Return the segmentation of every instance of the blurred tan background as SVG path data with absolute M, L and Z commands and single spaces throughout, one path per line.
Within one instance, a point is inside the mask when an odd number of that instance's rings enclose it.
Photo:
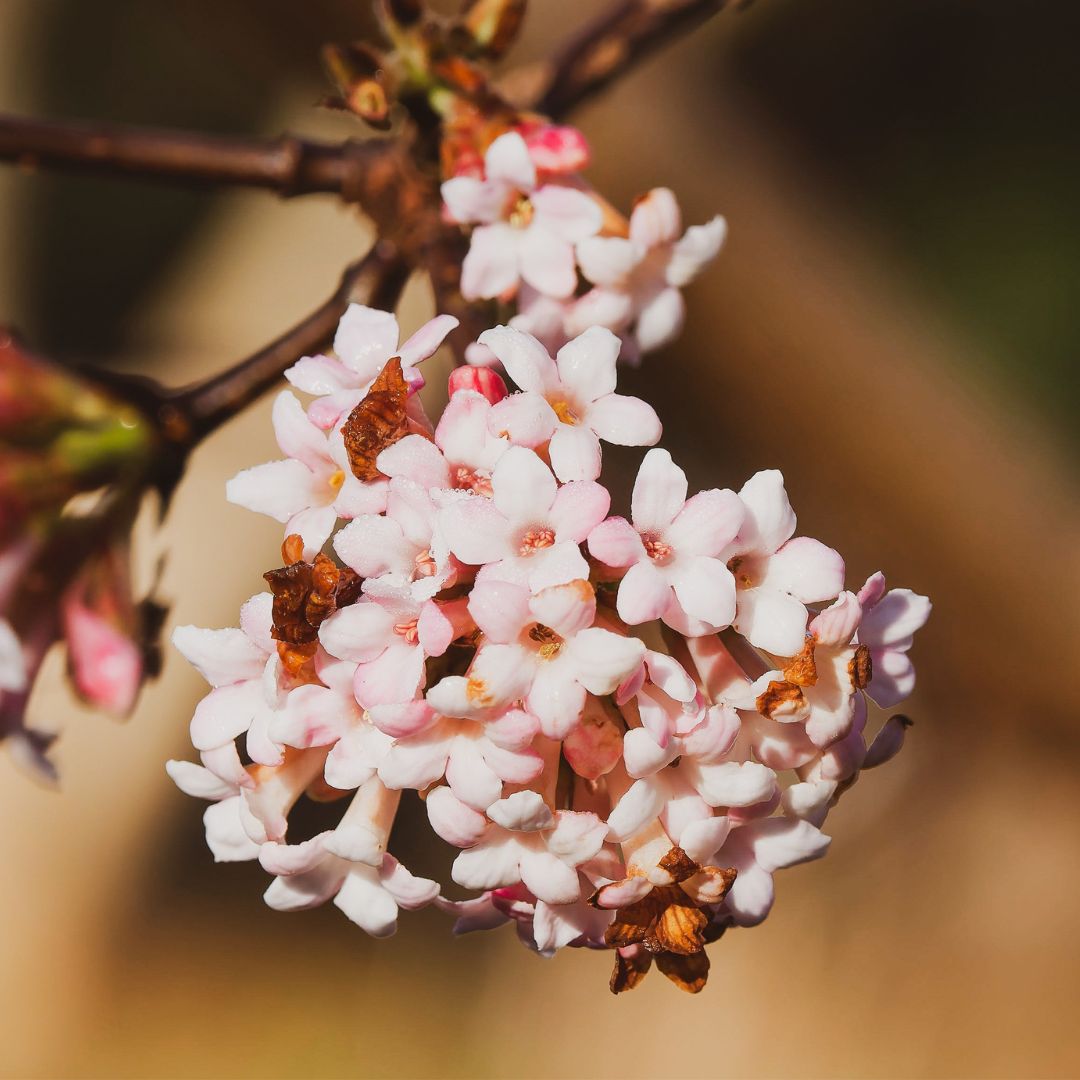
M 804 530 L 843 550 L 854 586 L 874 569 L 935 598 L 934 618 L 915 648 L 920 686 L 907 711 L 917 720 L 903 756 L 856 787 L 829 821 L 830 857 L 782 875 L 772 918 L 715 946 L 712 983 L 691 999 L 656 976 L 616 1001 L 606 990 L 609 956 L 569 951 L 546 963 L 521 950 L 510 931 L 452 941 L 439 914 L 405 915 L 398 938 L 374 944 L 333 909 L 288 916 L 264 908 L 259 868 L 214 865 L 202 842 L 201 807 L 172 788 L 162 761 L 187 754 L 186 724 L 203 684 L 175 655 L 125 726 L 77 710 L 55 671 L 32 705 L 38 721 L 62 726 L 62 792 L 41 791 L 0 757 L 0 1074 L 39 1077 L 1019 1077 L 1079 1075 L 1080 737 L 1077 693 L 1080 510 L 1076 488 L 1080 251 L 1075 7 L 1064 2 L 763 0 L 742 14 L 727 13 L 592 105 L 577 118 L 596 149 L 591 180 L 620 204 L 656 183 L 676 188 L 690 222 L 725 213 L 731 243 L 690 294 L 690 321 L 682 341 L 627 380 L 658 405 L 669 447 L 699 485 L 738 485 L 757 467 L 783 468 Z M 44 349 L 186 382 L 254 349 L 320 301 L 368 237 L 364 224 L 323 198 L 283 204 L 267 194 L 204 194 L 0 170 L 0 315 Z M 122 0 L 0 0 L 0 109 L 244 132 L 349 135 L 348 122 L 310 108 L 322 91 L 317 44 L 365 32 L 367 4 L 358 0 L 192 0 L 181 6 Z M 223 481 L 240 467 L 274 456 L 267 399 L 200 448 L 163 531 L 145 530 L 144 565 L 168 552 L 162 590 L 176 621 L 226 626 L 276 557 L 278 526 L 224 503 Z M 520 57 L 535 56 L 596 3 L 535 2 Z M 424 869 L 446 864 L 404 821 L 393 844 Z M 428 293 L 417 284 L 404 303 L 406 331 L 428 314 Z

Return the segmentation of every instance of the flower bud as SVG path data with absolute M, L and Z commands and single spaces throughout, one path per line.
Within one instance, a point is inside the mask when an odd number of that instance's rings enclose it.
M 492 404 L 496 404 L 508 396 L 508 391 L 505 383 L 499 374 L 491 368 L 470 366 L 454 368 L 449 377 L 449 392 L 451 396 L 461 390 L 470 390 L 479 393 Z

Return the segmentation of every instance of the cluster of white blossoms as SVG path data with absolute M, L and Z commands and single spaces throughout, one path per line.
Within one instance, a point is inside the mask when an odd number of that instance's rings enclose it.
M 417 396 L 419 362 L 436 349 L 455 320 L 436 318 L 401 346 L 394 316 L 354 305 L 341 321 L 333 357 L 306 358 L 288 376 L 313 401 L 305 406 L 288 390 L 276 400 L 272 419 L 284 459 L 247 470 L 229 482 L 229 499 L 284 523 L 283 566 L 265 575 L 271 587 L 242 606 L 239 629 L 177 628 L 173 641 L 213 687 L 196 709 L 190 732 L 201 763 L 169 762 L 169 774 L 185 792 L 208 799 L 206 840 L 218 860 L 258 860 L 273 878 L 264 899 L 277 910 L 301 910 L 330 900 L 372 936 L 393 934 L 400 910 L 435 904 L 453 916 L 459 932 L 514 922 L 521 940 L 544 956 L 570 945 L 614 950 L 613 991 L 636 986 L 652 963 L 686 991 L 701 990 L 709 969 L 704 947 L 730 927 L 758 924 L 771 910 L 774 872 L 823 855 L 825 815 L 863 770 L 882 763 L 901 748 L 905 719 L 870 720 L 870 704 L 889 710 L 909 694 L 915 681 L 907 650 L 929 614 L 929 601 L 874 574 L 857 592 L 847 591 L 842 557 L 821 542 L 800 535 L 779 472 L 760 471 L 741 487 L 689 493 L 685 474 L 662 448 L 644 453 L 627 516 L 613 515 L 601 474 L 601 443 L 653 447 L 662 427 L 648 403 L 616 393 L 616 362 L 624 344 L 611 329 L 590 325 L 556 352 L 519 328 L 497 326 L 478 339 L 518 388 L 512 394 L 494 369 L 459 368 L 438 423 L 429 422 Z M 475 232 L 464 284 L 479 296 L 525 281 L 565 304 L 574 260 L 613 296 L 610 271 L 677 232 L 672 202 L 656 192 L 636 210 L 636 235 L 614 253 L 590 248 L 564 189 L 539 188 L 509 135 L 488 150 L 486 179 L 447 191 L 448 203 L 498 231 L 506 184 L 529 195 L 531 223 L 523 232 Z M 459 850 L 446 884 L 412 874 L 388 850 L 399 800 L 418 792 L 435 835 Z M 289 834 L 290 811 L 305 796 L 345 807 L 332 827 L 297 842 Z M 669 279 L 686 278 L 685 241 L 665 254 Z M 654 316 L 634 299 L 637 334 Z M 589 311 L 611 298 L 585 295 Z

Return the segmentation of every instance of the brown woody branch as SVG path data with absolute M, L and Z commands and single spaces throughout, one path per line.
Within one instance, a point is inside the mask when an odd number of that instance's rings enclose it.
M 46 121 L 0 114 L 0 159 L 30 170 L 40 167 L 101 175 L 180 183 L 192 186 L 237 186 L 263 188 L 287 197 L 320 192 L 335 194 L 349 202 L 359 201 L 364 185 L 364 173 L 388 152 L 388 143 L 378 141 L 329 144 L 286 135 L 275 139 L 235 138 L 167 130 L 90 123 Z
M 558 119 L 597 94 L 647 56 L 706 21 L 726 6 L 729 0 L 619 0 L 571 37 L 543 67 L 540 75 L 541 89 L 535 96 L 534 107 L 542 114 Z

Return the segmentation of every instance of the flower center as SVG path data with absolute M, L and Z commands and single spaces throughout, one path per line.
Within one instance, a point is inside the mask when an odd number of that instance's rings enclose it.
M 418 640 L 418 619 L 414 619 L 397 623 L 393 628 L 394 632 L 405 639 L 406 643 L 414 646 Z
M 339 468 L 330 476 L 328 482 L 330 487 L 335 490 L 340 489 L 344 482 L 345 478 L 345 474 L 344 470 Z
M 657 537 L 653 536 L 644 536 L 643 543 L 646 553 L 650 559 L 659 562 L 666 560 L 672 555 L 673 551 L 672 547 L 664 541 Z
M 437 564 L 430 550 L 425 550 L 417 555 L 414 560 L 414 573 L 417 578 L 423 578 L 433 576 L 437 573 Z
M 542 624 L 536 624 L 529 630 L 528 637 L 539 645 L 538 654 L 543 660 L 551 659 L 558 654 L 561 649 L 563 641 L 559 635 L 550 628 Z
M 735 578 L 737 586 L 744 588 L 749 588 L 753 586 L 753 580 L 748 572 L 749 568 L 744 568 L 744 560 L 743 556 L 736 556 L 728 561 L 727 567 Z
M 492 496 L 492 488 L 490 478 L 481 475 L 474 470 L 464 466 L 459 466 L 454 470 L 453 483 L 455 489 L 471 491 L 476 494 L 488 497 Z
M 576 425 L 580 422 L 580 418 L 573 410 L 569 402 L 565 400 L 548 401 L 560 422 L 570 425 Z
M 553 546 L 555 542 L 555 533 L 550 527 L 538 527 L 530 528 L 523 536 L 520 543 L 519 554 L 525 556 L 533 554 L 539 550 Z
M 510 224 L 515 228 L 523 229 L 530 225 L 535 213 L 533 205 L 527 197 L 521 196 L 513 206 L 508 219 Z

